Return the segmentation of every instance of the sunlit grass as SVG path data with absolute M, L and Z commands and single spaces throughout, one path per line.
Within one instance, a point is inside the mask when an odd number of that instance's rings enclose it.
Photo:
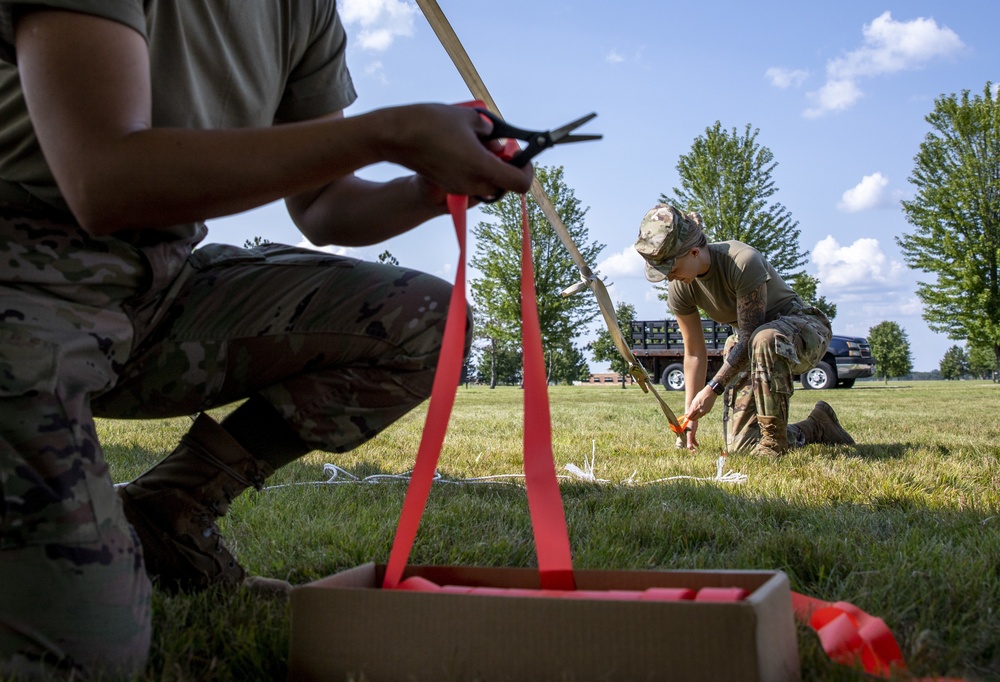
M 859 446 L 809 446 L 777 461 L 731 455 L 726 466 L 749 476 L 743 485 L 685 480 L 650 482 L 676 476 L 713 477 L 723 441 L 720 409 L 702 421 L 699 453 L 677 450 L 655 401 L 635 388 L 558 387 L 551 389 L 554 458 L 561 476 L 568 462 L 583 468 L 592 453 L 597 484 L 564 479 L 563 493 L 576 567 L 624 569 L 780 569 L 789 574 L 793 589 L 822 599 L 848 601 L 885 620 L 893 630 L 913 671 L 922 674 L 963 675 L 973 679 L 1000 679 L 1000 386 L 984 382 L 860 383 L 852 390 L 795 393 L 791 419 L 803 419 L 818 398 L 831 403 Z M 302 583 L 366 561 L 386 561 L 405 491 L 403 483 L 292 486 L 241 496 L 222 525 L 231 545 L 249 571 Z M 154 653 L 146 679 L 282 679 L 286 672 L 288 613 L 281 601 L 214 592 L 204 596 L 156 596 Z M 522 482 L 515 478 L 511 484 L 435 485 L 412 556 L 413 563 L 534 566 L 534 549 Z M 444 479 L 457 480 L 521 472 L 521 389 L 460 388 L 439 468 Z M 323 463 L 334 463 L 359 478 L 380 473 L 403 474 L 412 467 L 426 413 L 421 407 L 365 446 L 345 455 L 312 454 L 276 473 L 269 485 L 324 481 Z M 116 481 L 131 478 L 167 454 L 190 423 L 186 418 L 139 423 L 103 421 L 98 425 Z M 810 630 L 799 630 L 804 680 L 865 679 L 827 661 Z M 680 413 L 682 397 L 671 392 L 666 398 Z

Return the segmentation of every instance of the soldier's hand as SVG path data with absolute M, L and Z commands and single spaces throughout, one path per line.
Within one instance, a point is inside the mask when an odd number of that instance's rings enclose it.
M 706 386 L 693 399 L 686 414 L 690 420 L 695 421 L 706 415 L 712 410 L 715 401 L 717 397 L 710 387 Z
M 698 421 L 690 421 L 688 425 L 688 429 L 686 433 L 687 449 L 692 452 L 696 451 L 698 449 L 699 445 L 696 435 L 698 425 Z

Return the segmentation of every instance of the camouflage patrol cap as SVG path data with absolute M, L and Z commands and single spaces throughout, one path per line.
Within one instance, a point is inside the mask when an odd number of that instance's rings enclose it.
M 645 278 L 652 283 L 664 280 L 674 265 L 675 259 L 699 243 L 702 239 L 701 220 L 699 214 L 693 213 L 685 215 L 675 207 L 665 204 L 658 204 L 646 213 L 640 224 L 638 239 L 635 243 L 635 249 L 646 261 Z

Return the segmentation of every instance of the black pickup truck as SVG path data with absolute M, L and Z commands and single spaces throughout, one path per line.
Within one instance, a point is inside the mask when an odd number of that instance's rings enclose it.
M 669 390 L 684 390 L 683 358 L 684 350 L 682 336 L 675 319 L 631 322 L 631 343 L 633 353 L 653 379 Z M 834 335 L 827 352 L 816 366 L 797 378 L 805 389 L 851 388 L 857 378 L 874 376 L 875 362 L 866 338 Z M 702 319 L 702 326 L 708 351 L 708 379 L 722 366 L 722 355 L 726 339 L 732 332 L 731 326 L 717 323 L 710 319 Z

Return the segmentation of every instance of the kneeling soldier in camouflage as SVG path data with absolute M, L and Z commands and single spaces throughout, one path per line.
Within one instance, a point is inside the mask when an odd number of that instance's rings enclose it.
M 685 348 L 684 367 L 686 394 L 686 414 L 691 421 L 686 446 L 697 449 L 697 420 L 711 411 L 717 398 L 728 386 L 734 423 L 727 436 L 730 452 L 755 450 L 760 455 L 778 456 L 807 443 L 854 444 L 854 440 L 840 425 L 834 410 L 821 400 L 803 422 L 788 424 L 789 400 L 793 392 L 793 376 L 811 368 L 824 356 L 832 336 L 830 322 L 821 310 L 804 303 L 757 250 L 736 240 L 708 244 L 697 213 L 684 214 L 672 206 L 658 204 L 643 217 L 635 247 L 646 262 L 646 278 L 653 283 L 668 279 L 668 305 L 678 322 Z M 734 325 L 736 333 L 727 340 L 722 368 L 706 384 L 707 352 L 699 309 L 716 322 Z
M 429 396 L 450 296 L 448 282 L 411 270 L 277 244 L 249 250 L 215 244 L 194 249 L 208 234 L 204 221 L 284 199 L 291 220 L 313 244 L 355 246 L 378 243 L 446 212 L 446 193 L 482 196 L 529 189 L 533 171 L 503 162 L 482 141 L 493 126 L 472 109 L 430 103 L 343 116 L 356 95 L 346 65 L 346 37 L 333 0 L 174 2 L 170 0 L 0 0 L 0 676 L 132 677 L 144 671 L 151 641 L 151 577 L 165 587 L 195 589 L 214 584 L 242 585 L 246 573 L 222 543 L 214 522 L 244 488 L 261 486 L 268 473 L 312 450 L 345 451 L 372 437 Z M 116 492 L 93 417 L 152 419 L 188 414 L 242 401 L 220 424 L 202 415 L 164 462 Z M 413 171 L 383 183 L 356 178 L 354 171 L 385 160 Z

